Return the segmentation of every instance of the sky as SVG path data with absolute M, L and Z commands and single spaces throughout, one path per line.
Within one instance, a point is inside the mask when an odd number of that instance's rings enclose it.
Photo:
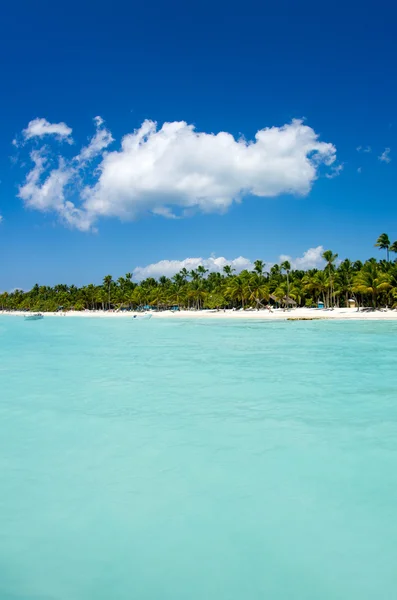
M 380 255 L 374 244 L 380 233 L 387 232 L 392 240 L 397 239 L 396 165 L 397 161 L 397 45 L 395 33 L 397 10 L 391 2 L 296 3 L 292 1 L 231 3 L 222 1 L 133 3 L 129 2 L 21 2 L 5 7 L 0 21 L 1 93 L 0 158 L 0 290 L 28 289 L 36 283 L 43 285 L 100 283 L 104 275 L 119 276 L 132 271 L 136 277 L 171 275 L 182 266 L 202 264 L 215 271 L 228 262 L 243 269 L 259 258 L 272 265 L 287 256 L 297 268 L 320 266 L 322 249 L 331 249 L 342 258 L 362 259 Z

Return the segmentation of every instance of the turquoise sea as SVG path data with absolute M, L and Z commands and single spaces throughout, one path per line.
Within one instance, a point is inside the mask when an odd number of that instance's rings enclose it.
M 0 600 L 389 600 L 397 598 L 397 322 L 306 322 L 198 321 L 50 318 L 31 323 L 17 317 L 1 317 L 0 322 Z

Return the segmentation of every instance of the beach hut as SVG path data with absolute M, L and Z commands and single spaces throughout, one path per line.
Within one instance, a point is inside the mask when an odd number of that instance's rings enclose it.
M 298 306 L 297 305 L 296 301 L 289 297 L 285 296 L 283 299 L 283 303 L 284 303 L 290 306 L 294 307 Z
M 320 301 L 319 301 L 317 305 L 317 308 L 320 309 L 324 309 L 324 302 Z
M 348 307 L 351 308 L 356 308 L 356 303 L 355 299 L 348 299 Z
M 285 296 L 281 299 L 276 297 L 275 295 L 271 294 L 270 299 L 275 303 L 277 307 L 281 305 L 286 306 L 292 307 L 296 307 L 297 305 L 296 301 L 289 297 Z

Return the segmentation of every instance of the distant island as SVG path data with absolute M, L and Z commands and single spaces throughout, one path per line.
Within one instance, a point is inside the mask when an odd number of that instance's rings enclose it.
M 397 260 L 390 260 L 390 253 L 397 254 L 397 241 L 391 244 L 387 234 L 380 234 L 375 246 L 385 252 L 385 257 L 378 261 L 373 257 L 365 262 L 348 260 L 338 261 L 338 255 L 330 250 L 325 251 L 322 256 L 325 262 L 324 270 L 314 269 L 306 271 L 292 269 L 288 261 L 273 265 L 267 272 L 265 263 L 261 260 L 256 260 L 252 271 L 245 270 L 236 274 L 231 266 L 224 266 L 223 273 L 207 271 L 203 265 L 192 271 L 184 269 L 171 278 L 163 276 L 158 279 L 148 278 L 138 283 L 133 282 L 131 272 L 115 281 L 111 275 L 104 276 L 102 285 L 90 284 L 79 288 L 73 285 L 58 284 L 53 287 L 36 285 L 29 291 L 17 290 L 0 294 L 0 309 L 8 311 L 38 311 L 43 312 L 97 310 L 142 310 L 153 308 L 159 310 L 200 309 L 256 309 L 276 307 L 322 307 L 327 308 L 356 306 L 397 308 Z

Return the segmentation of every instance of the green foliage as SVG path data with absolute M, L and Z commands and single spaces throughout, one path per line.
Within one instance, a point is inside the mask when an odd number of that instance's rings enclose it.
M 323 270 L 313 269 L 306 271 L 294 270 L 288 261 L 272 266 L 268 272 L 262 259 L 255 261 L 253 270 L 236 274 L 231 266 L 225 266 L 222 273 L 209 273 L 202 265 L 189 273 L 185 268 L 170 279 L 164 275 L 158 279 L 148 278 L 138 284 L 132 281 L 132 274 L 128 273 L 115 280 L 110 274 L 104 277 L 102 285 L 91 284 L 78 288 L 72 285 L 58 284 L 52 287 L 36 285 L 29 291 L 16 290 L 0 294 L 0 309 L 12 310 L 55 311 L 61 307 L 65 310 L 136 308 L 149 305 L 159 309 L 166 309 L 176 305 L 183 309 L 261 308 L 269 302 L 284 307 L 292 305 L 303 306 L 314 306 L 321 300 L 327 306 L 348 306 L 348 300 L 353 297 L 360 306 L 395 306 L 397 302 L 397 261 L 369 259 L 364 264 L 360 261 L 353 262 L 348 259 L 338 263 L 338 255 L 327 249 L 323 254 L 325 265 Z M 391 244 L 387 235 L 382 233 L 375 246 L 397 254 L 397 242 Z

